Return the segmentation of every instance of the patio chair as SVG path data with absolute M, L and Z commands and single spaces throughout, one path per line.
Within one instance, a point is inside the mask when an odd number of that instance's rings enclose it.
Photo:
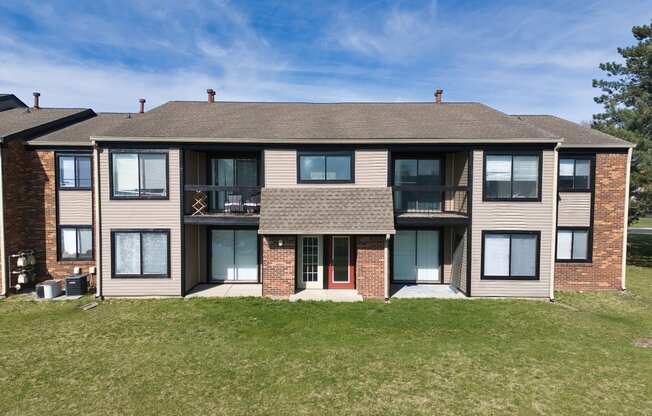
M 244 211 L 242 200 L 242 195 L 236 194 L 227 195 L 227 200 L 224 205 L 226 211 L 232 213 L 239 213 Z
M 245 208 L 248 213 L 254 213 L 258 211 L 260 206 L 260 194 L 256 194 L 251 197 L 248 201 L 243 204 Z

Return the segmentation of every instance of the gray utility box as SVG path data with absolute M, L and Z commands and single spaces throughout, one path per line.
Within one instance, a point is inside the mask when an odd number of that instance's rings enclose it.
M 65 277 L 66 296 L 80 296 L 86 294 L 87 290 L 88 282 L 88 274 L 81 274 L 77 275 L 73 275 Z
M 36 286 L 36 292 L 37 298 L 42 299 L 52 299 L 60 296 L 62 292 L 60 282 L 55 280 L 48 280 L 41 283 Z

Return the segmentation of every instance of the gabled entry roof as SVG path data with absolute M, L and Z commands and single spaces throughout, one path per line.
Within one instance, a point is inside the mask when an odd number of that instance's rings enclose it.
M 395 234 L 391 188 L 329 187 L 316 188 L 296 187 L 294 188 L 262 188 L 259 234 L 359 234 Z
M 42 108 L 38 109 L 22 108 L 16 108 L 0 112 L 0 142 L 16 138 L 28 139 L 37 135 L 81 121 L 95 115 L 95 113 L 90 109 L 56 108 Z

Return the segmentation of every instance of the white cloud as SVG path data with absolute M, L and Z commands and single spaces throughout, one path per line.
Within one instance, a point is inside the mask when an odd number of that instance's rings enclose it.
M 395 63 L 418 56 L 431 49 L 437 39 L 436 32 L 436 2 L 432 1 L 425 7 L 412 10 L 401 9 L 397 6 L 393 7 L 377 19 L 371 19 L 355 14 L 340 13 L 337 23 L 331 28 L 329 37 L 341 48 L 368 56 Z

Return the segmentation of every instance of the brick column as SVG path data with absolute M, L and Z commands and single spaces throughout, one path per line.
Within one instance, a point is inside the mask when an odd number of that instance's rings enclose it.
M 384 247 L 385 235 L 374 235 L 372 236 L 358 236 L 356 239 L 356 281 L 358 293 L 365 298 L 384 298 L 385 277 L 384 274 Z
M 295 267 L 296 245 L 296 236 L 263 236 L 263 245 L 262 266 L 263 274 L 262 278 L 263 292 L 263 296 L 275 298 L 286 298 L 295 293 Z
M 616 290 L 621 288 L 621 267 L 622 263 L 624 230 L 624 200 L 625 196 L 627 153 L 596 153 L 595 180 L 595 195 L 593 229 L 593 257 L 591 263 L 556 263 L 555 268 L 555 290 Z

